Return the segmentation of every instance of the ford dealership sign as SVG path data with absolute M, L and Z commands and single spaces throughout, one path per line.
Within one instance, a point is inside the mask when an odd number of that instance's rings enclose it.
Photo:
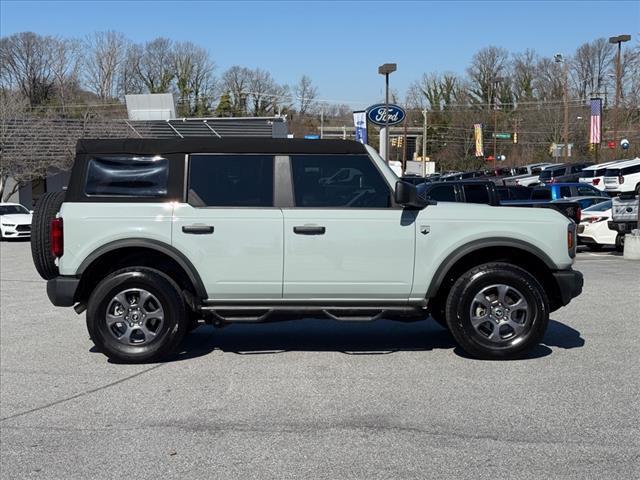
M 367 117 L 370 122 L 377 125 L 384 126 L 386 125 L 385 112 L 385 104 L 377 104 L 367 108 Z M 388 125 L 395 125 L 403 122 L 405 118 L 405 113 L 404 109 L 397 105 L 389 104 L 388 109 Z

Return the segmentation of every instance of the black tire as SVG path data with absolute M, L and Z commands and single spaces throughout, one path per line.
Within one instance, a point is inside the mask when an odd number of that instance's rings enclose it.
M 482 359 L 511 359 L 520 357 L 541 341 L 547 327 L 549 316 L 549 302 L 545 291 L 536 278 L 521 268 L 507 263 L 487 263 L 473 268 L 462 275 L 454 284 L 449 294 L 446 305 L 447 323 L 452 334 L 461 347 L 472 356 Z M 499 326 L 497 330 L 499 337 L 503 331 L 506 338 L 493 342 L 486 335 L 474 328 L 471 322 L 471 307 L 477 304 L 474 299 L 485 289 L 490 289 L 497 284 L 509 287 L 509 295 L 519 295 L 530 308 L 522 321 L 522 332 L 518 333 L 508 325 Z M 495 328 L 494 320 L 489 317 L 479 328 Z M 499 308 L 499 304 L 488 308 L 486 312 L 490 309 Z M 508 307 L 512 306 L 506 300 L 504 304 Z M 507 308 L 507 314 L 511 320 L 511 315 Z M 505 313 L 501 306 L 501 315 Z M 494 316 L 497 311 L 491 310 Z
M 142 267 L 131 267 L 114 272 L 101 281 L 91 293 L 88 303 L 86 318 L 88 332 L 98 350 L 114 361 L 121 363 L 139 363 L 156 362 L 172 354 L 180 345 L 190 326 L 186 305 L 178 285 L 164 273 L 153 269 Z M 118 339 L 114 333 L 113 328 L 127 328 L 126 322 L 120 322 L 110 328 L 107 324 L 107 310 L 113 303 L 115 296 L 130 289 L 141 289 L 151 294 L 158 302 L 163 312 L 164 322 L 159 326 L 152 339 L 141 344 L 132 344 Z M 131 339 L 132 334 L 127 338 Z
M 50 227 L 51 222 L 59 211 L 64 200 L 65 192 L 50 192 L 43 195 L 36 204 L 34 213 L 32 218 L 31 237 L 31 249 L 33 261 L 37 271 L 43 279 L 48 280 L 53 278 L 59 275 L 59 270 L 55 263 L 55 258 L 51 252 Z
M 623 252 L 624 249 L 625 233 L 618 233 L 616 237 L 615 243 L 615 247 L 616 251 L 621 252 Z

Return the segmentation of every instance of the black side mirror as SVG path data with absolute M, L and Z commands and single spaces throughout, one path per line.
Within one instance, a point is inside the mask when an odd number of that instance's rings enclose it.
M 416 186 L 403 181 L 397 181 L 394 196 L 395 203 L 408 207 L 421 209 L 427 206 L 428 202 L 422 197 L 418 195 Z

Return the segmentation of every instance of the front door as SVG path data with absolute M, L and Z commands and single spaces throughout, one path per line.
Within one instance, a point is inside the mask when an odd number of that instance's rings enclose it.
M 400 300 L 408 298 L 412 287 L 414 260 L 415 226 L 412 215 L 400 208 L 393 207 L 391 200 L 392 192 L 373 162 L 365 155 L 291 155 L 291 168 L 295 206 L 284 210 L 284 243 L 285 251 L 283 295 L 285 299 L 352 300 Z
M 172 231 L 172 244 L 189 258 L 200 274 L 210 299 L 222 300 L 281 299 L 282 295 L 283 241 L 283 217 L 281 209 L 274 207 L 274 157 L 266 155 L 198 155 L 190 155 L 188 179 L 188 201 L 175 207 Z

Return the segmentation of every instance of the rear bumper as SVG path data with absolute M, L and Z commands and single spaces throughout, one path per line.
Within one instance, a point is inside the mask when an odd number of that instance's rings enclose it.
M 64 276 L 59 276 L 47 281 L 47 294 L 52 304 L 56 306 L 64 307 L 73 306 L 74 304 L 74 297 L 80 280 L 76 277 Z
M 566 306 L 574 298 L 581 294 L 584 283 L 583 276 L 581 272 L 570 269 L 568 270 L 563 270 L 554 272 L 553 275 L 558 287 L 560 306 Z
M 626 233 L 630 233 L 637 228 L 637 222 L 620 222 L 608 221 L 607 224 L 609 229 L 623 234 Z

